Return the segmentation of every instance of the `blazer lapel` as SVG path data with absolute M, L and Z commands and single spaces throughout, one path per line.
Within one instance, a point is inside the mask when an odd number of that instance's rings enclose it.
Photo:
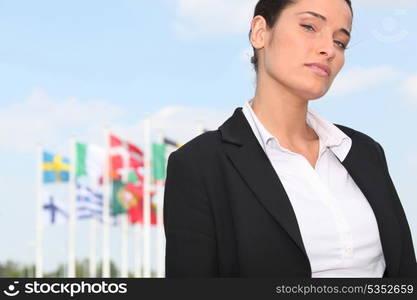
M 219 127 L 225 146 L 225 152 L 236 169 L 264 207 L 289 235 L 308 259 L 295 214 L 287 194 L 281 182 L 268 158 L 256 138 L 240 107 L 238 107 L 230 118 Z M 335 124 L 352 139 L 352 146 L 346 158 L 342 163 L 355 182 L 368 200 L 377 220 L 383 250 L 386 263 L 388 276 L 395 276 L 398 272 L 401 249 L 401 239 L 399 235 L 399 224 L 392 212 L 392 191 L 390 191 L 383 175 L 381 162 L 377 160 L 376 151 L 372 150 L 372 145 L 361 140 L 355 136 L 355 131 L 343 126 Z
M 392 205 L 393 199 L 393 194 L 388 185 L 383 170 L 382 162 L 378 158 L 376 149 L 373 149 L 373 145 L 364 141 L 360 142 L 360 137 L 352 135 L 351 130 L 346 130 L 346 127 L 336 125 L 352 138 L 352 146 L 347 156 L 342 163 L 354 181 L 367 199 L 374 213 L 378 226 L 382 246 L 386 263 L 386 272 L 389 277 L 397 276 L 398 272 L 401 255 L 401 238 L 399 234 L 400 230 L 398 220 L 393 212 L 394 210 Z
M 243 114 L 241 108 L 237 108 L 234 113 L 219 129 L 222 135 L 222 139 L 226 142 L 225 152 L 232 162 L 234 166 L 261 203 L 277 222 L 282 226 L 308 259 L 294 211 L 290 201 L 279 178 L 265 153 L 259 144 Z

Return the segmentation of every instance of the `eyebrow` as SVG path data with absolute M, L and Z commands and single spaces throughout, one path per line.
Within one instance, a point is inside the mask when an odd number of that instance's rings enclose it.
M 315 12 L 311 11 L 302 11 L 304 12 L 297 13 L 297 15 L 306 13 L 318 18 L 322 19 L 323 21 L 327 21 L 327 18 L 324 16 Z M 344 28 L 340 28 L 339 31 L 340 32 L 344 33 L 346 35 L 350 38 L 351 36 L 350 32 L 346 29 Z

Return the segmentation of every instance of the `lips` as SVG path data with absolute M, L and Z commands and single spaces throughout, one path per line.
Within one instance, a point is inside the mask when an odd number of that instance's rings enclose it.
M 329 67 L 325 64 L 319 63 L 310 63 L 305 65 L 311 67 L 316 67 L 322 70 L 328 74 L 326 75 L 330 75 L 331 72 Z

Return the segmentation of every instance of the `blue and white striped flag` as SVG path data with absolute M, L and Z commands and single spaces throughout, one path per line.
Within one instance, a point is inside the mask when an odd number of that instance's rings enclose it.
M 77 219 L 86 219 L 94 217 L 98 220 L 102 221 L 103 205 L 103 194 L 97 191 L 94 191 L 90 188 L 79 183 L 78 182 L 76 192 L 77 190 L 77 200 L 76 211 Z

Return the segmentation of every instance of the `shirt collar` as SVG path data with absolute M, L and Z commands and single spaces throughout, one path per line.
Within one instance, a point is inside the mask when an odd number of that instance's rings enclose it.
M 345 133 L 332 123 L 325 119 L 316 112 L 309 108 L 307 109 L 306 122 L 316 133 L 319 136 L 321 147 L 327 147 L 342 161 L 345 159 L 352 145 L 352 141 L 350 137 L 345 134 Z M 279 149 L 286 151 L 280 144 L 278 139 L 269 132 L 258 119 L 251 106 L 252 100 L 249 100 L 245 102 L 242 110 L 253 130 L 264 151 L 266 152 L 266 146 L 274 140 Z

